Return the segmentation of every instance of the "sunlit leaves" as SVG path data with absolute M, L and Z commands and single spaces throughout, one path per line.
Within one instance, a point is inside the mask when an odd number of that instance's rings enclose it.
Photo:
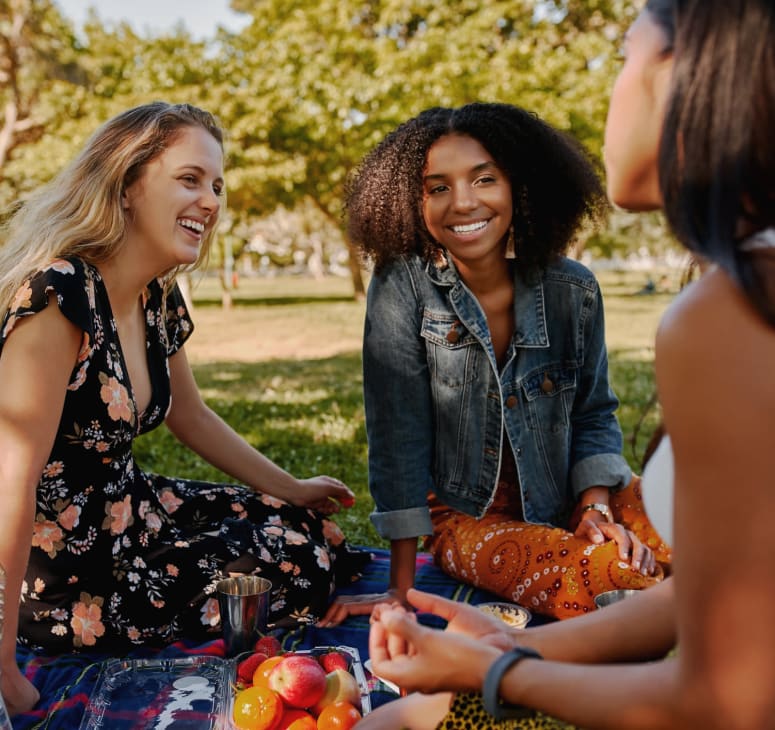
M 391 128 L 431 105 L 455 106 L 477 100 L 514 102 L 573 134 L 599 157 L 608 97 L 618 65 L 617 47 L 635 11 L 627 0 L 258 0 L 232 0 L 232 8 L 250 15 L 251 22 L 239 33 L 216 28 L 207 42 L 194 41 L 183 29 L 154 37 L 137 34 L 127 23 L 106 24 L 93 12 L 79 39 L 47 0 L 13 0 L 34 7 L 28 35 L 37 50 L 23 73 L 31 79 L 28 105 L 42 124 L 27 150 L 17 145 L 0 180 L 0 206 L 49 177 L 96 126 L 123 108 L 158 98 L 196 103 L 216 113 L 227 129 L 227 182 L 231 215 L 240 224 L 310 199 L 334 221 L 341 221 L 343 184 L 349 171 Z

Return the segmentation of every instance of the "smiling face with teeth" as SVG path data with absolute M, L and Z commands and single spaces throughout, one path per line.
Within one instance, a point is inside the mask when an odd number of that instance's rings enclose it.
M 198 258 L 202 242 L 217 220 L 224 188 L 223 171 L 223 153 L 219 142 L 204 128 L 193 126 L 183 127 L 173 143 L 145 166 L 140 177 L 125 190 L 122 203 L 127 215 L 126 246 L 134 249 L 157 275 L 181 265 L 193 264 Z
M 468 135 L 450 134 L 438 139 L 429 149 L 424 174 L 423 218 L 431 236 L 448 251 L 458 266 L 469 267 L 495 261 L 503 265 L 504 251 L 513 212 L 512 191 L 510 181 L 481 143 Z

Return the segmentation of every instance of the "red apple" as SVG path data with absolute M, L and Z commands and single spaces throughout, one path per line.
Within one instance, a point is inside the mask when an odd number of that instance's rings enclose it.
M 336 669 L 326 674 L 325 690 L 323 694 L 320 698 L 310 709 L 312 713 L 317 716 L 327 706 L 335 702 L 344 701 L 348 702 L 360 708 L 361 698 L 360 688 L 354 676 L 349 672 L 343 669 Z
M 295 654 L 282 657 L 281 661 L 269 672 L 268 683 L 269 688 L 277 692 L 288 706 L 296 708 L 306 708 L 316 704 L 323 695 L 326 689 L 326 672 L 315 659 L 309 656 Z

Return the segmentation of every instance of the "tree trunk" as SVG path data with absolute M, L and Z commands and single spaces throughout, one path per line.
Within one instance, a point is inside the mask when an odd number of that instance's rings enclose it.
M 357 301 L 361 301 L 365 299 L 365 288 L 357 249 L 353 246 L 349 238 L 346 238 L 348 253 L 348 264 L 351 274 L 354 293 L 354 297 Z
M 191 277 L 189 272 L 179 272 L 176 277 L 176 282 L 178 285 L 190 315 L 192 315 L 194 306 L 191 294 Z
M 348 267 L 351 275 L 351 279 L 353 286 L 353 296 L 357 301 L 361 301 L 365 299 L 365 288 L 357 249 L 352 244 L 349 239 L 345 235 L 345 239 L 348 251 Z M 337 226 L 341 225 L 326 207 L 321 204 L 317 199 L 313 198 L 313 201 L 316 206 L 329 220 Z

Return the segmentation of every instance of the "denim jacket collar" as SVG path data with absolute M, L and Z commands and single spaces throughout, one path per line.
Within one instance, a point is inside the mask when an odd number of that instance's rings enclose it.
M 534 284 L 526 282 L 515 271 L 514 280 L 514 307 L 516 326 L 513 343 L 516 347 L 533 348 L 549 348 L 549 340 L 545 309 L 544 288 L 540 280 Z M 470 300 L 466 293 L 468 289 L 460 277 L 452 259 L 445 253 L 437 262 L 430 260 L 426 263 L 426 272 L 434 284 L 451 288 L 450 294 L 452 301 L 459 304 Z

